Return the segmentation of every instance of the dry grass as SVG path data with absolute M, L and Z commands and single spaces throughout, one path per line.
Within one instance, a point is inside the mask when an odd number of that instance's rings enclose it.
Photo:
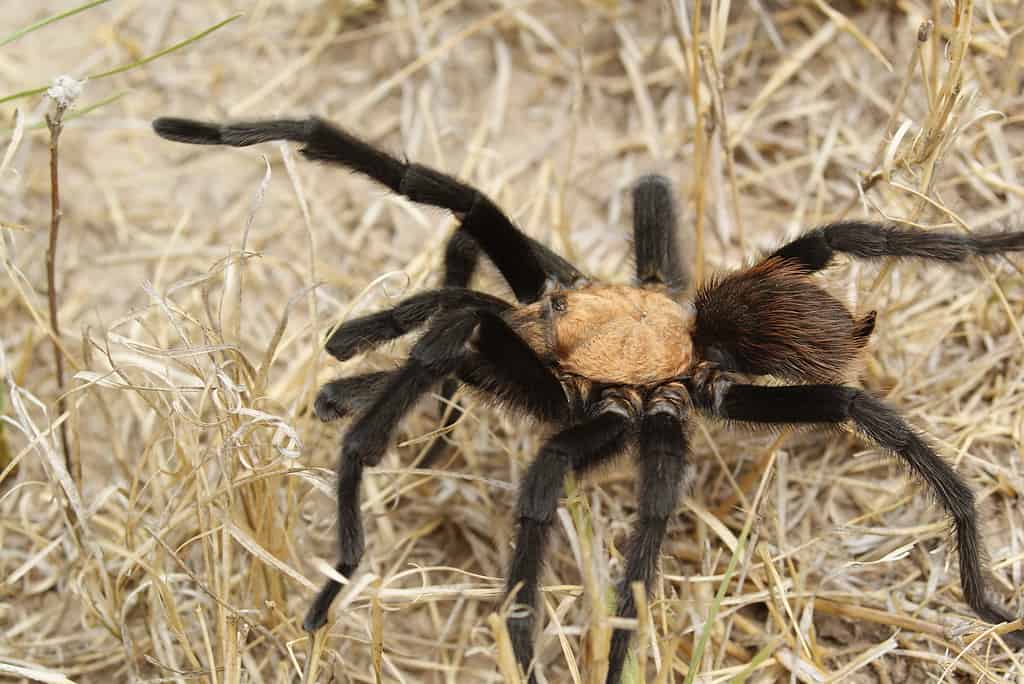
M 318 112 L 422 162 L 457 172 L 488 190 L 529 230 L 604 279 L 628 278 L 629 182 L 644 171 L 662 171 L 679 183 L 685 241 L 702 272 L 731 267 L 801 228 L 844 216 L 900 219 L 928 228 L 976 229 L 1012 223 L 1024 197 L 1020 38 L 1024 13 L 1007 1 L 844 3 L 715 2 L 696 16 L 692 3 L 436 0 L 175 3 L 121 0 L 93 9 L 0 47 L 0 95 L 127 63 L 244 10 L 246 16 L 194 45 L 135 70 L 87 84 L 78 109 L 127 90 L 122 98 L 66 125 L 61 142 L 63 218 L 58 277 L 69 412 L 58 417 L 44 270 L 50 191 L 43 101 L 35 96 L 0 106 L 7 129 L 17 105 L 29 130 L 4 132 L 0 152 L 0 216 L 5 274 L 0 283 L 4 423 L 0 454 L 0 673 L 41 681 L 244 681 L 463 682 L 516 680 L 500 618 L 501 578 L 510 553 L 513 488 L 540 439 L 535 431 L 476 405 L 453 430 L 450 463 L 430 472 L 410 467 L 437 419 L 427 404 L 403 428 L 406 442 L 366 479 L 367 554 L 363 570 L 332 611 L 334 623 L 312 644 L 298 624 L 333 548 L 331 473 L 341 429 L 320 424 L 306 412 L 318 382 L 359 368 L 395 364 L 405 344 L 338 366 L 318 351 L 326 328 L 433 283 L 451 218 L 395 198 L 344 172 L 301 163 L 287 145 L 228 151 L 177 146 L 154 138 L 147 121 L 167 113 L 219 118 Z M 847 435 L 734 433 L 710 424 L 696 431 L 692 493 L 671 526 L 655 591 L 644 611 L 632 681 L 684 682 L 719 587 L 725 588 L 693 681 L 1020 681 L 1024 662 L 967 613 L 940 515 L 888 459 Z M 843 263 L 829 275 L 855 310 L 879 309 L 879 326 L 860 382 L 905 409 L 980 494 L 996 593 L 1016 609 L 1024 576 L 1021 445 L 1024 426 L 1024 285 L 1017 258 L 954 268 Z M 634 505 L 630 471 L 626 466 L 570 488 L 545 580 L 546 630 L 539 640 L 540 672 L 548 682 L 599 681 L 608 600 Z M 6 32 L 67 7 L 5 7 Z M 82 482 L 66 475 L 55 428 L 65 420 Z M 918 26 L 930 18 L 935 27 L 918 43 Z

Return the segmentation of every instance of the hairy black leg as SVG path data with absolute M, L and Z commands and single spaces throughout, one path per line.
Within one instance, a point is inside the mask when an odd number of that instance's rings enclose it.
M 680 487 L 686 474 L 689 445 L 686 421 L 685 391 L 670 385 L 663 388 L 648 404 L 641 426 L 637 463 L 639 474 L 637 489 L 639 502 L 638 518 L 634 526 L 626 553 L 626 569 L 618 590 L 618 616 L 623 617 L 636 617 L 636 606 L 632 586 L 636 582 L 641 582 L 648 593 L 656 571 L 659 552 L 666 530 L 668 520 L 677 507 L 680 495 Z M 632 635 L 632 630 L 616 629 L 612 635 L 606 684 L 618 684 Z
M 834 385 L 820 385 L 769 387 L 737 384 L 715 373 L 705 373 L 692 386 L 693 396 L 702 408 L 722 418 L 766 424 L 795 423 L 837 423 L 850 421 L 859 433 L 901 458 L 915 475 L 927 485 L 951 520 L 960 566 L 960 579 L 965 601 L 980 618 L 993 624 L 1015 619 L 987 597 L 982 568 L 983 546 L 980 540 L 973 492 L 957 474 L 896 411 L 877 398 L 856 388 Z M 1017 648 L 1024 648 L 1024 629 L 1003 636 Z
M 808 273 L 826 268 L 838 251 L 859 258 L 902 257 L 914 257 L 951 262 L 963 261 L 969 256 L 988 256 L 1017 251 L 1024 251 L 1024 232 L 991 232 L 967 234 L 909 229 L 893 225 L 859 221 L 845 221 L 816 228 L 779 249 L 770 256 L 798 262 Z
M 464 231 L 456 231 L 447 242 L 444 259 L 444 287 L 449 288 L 467 288 L 476 270 L 480 249 L 475 240 Z M 563 258 L 542 244 L 529 238 L 531 244 L 542 269 L 554 282 L 563 287 L 573 287 L 585 281 L 584 276 Z M 442 421 L 442 429 L 446 430 L 459 420 L 463 413 L 462 407 L 453 398 L 459 387 L 459 382 L 453 378 L 446 378 L 439 391 L 438 413 Z M 421 466 L 428 467 L 436 462 L 446 448 L 445 435 L 440 435 L 433 440 L 421 462 Z M 491 366 L 485 372 L 485 377 L 503 372 L 501 368 Z M 536 365 L 532 358 L 525 362 L 531 366 Z M 508 387 L 510 383 L 502 382 L 499 387 Z M 503 365 L 502 357 L 498 354 L 497 361 Z M 528 352 L 528 356 L 533 357 L 532 352 Z M 516 368 L 514 360 L 511 365 Z
M 403 161 L 327 122 L 315 117 L 302 120 L 255 121 L 218 124 L 179 118 L 163 117 L 152 122 L 155 132 L 166 139 L 193 144 L 246 146 L 274 140 L 289 140 L 305 143 L 302 152 L 308 159 L 341 165 L 363 174 L 413 201 L 448 209 L 460 218 L 463 230 L 473 238 L 502 274 L 520 301 L 535 301 L 543 294 L 549 274 L 544 269 L 554 255 L 537 249 L 537 244 L 516 228 L 509 218 L 488 198 L 476 189 L 432 168 Z M 563 259 L 560 263 L 571 268 Z
M 478 265 L 480 249 L 475 240 L 463 231 L 457 229 L 449 239 L 445 248 L 443 286 L 448 287 L 468 288 Z M 442 421 L 442 429 L 446 431 L 460 419 L 463 413 L 462 407 L 453 399 L 459 387 L 459 382 L 450 376 L 443 381 L 438 402 L 438 414 Z M 422 467 L 431 467 L 445 450 L 446 444 L 445 434 L 434 437 L 421 462 Z
M 518 507 L 518 528 L 516 546 L 506 581 L 506 593 L 515 593 L 515 603 L 523 606 L 506 620 L 517 660 L 532 682 L 533 637 L 538 594 L 537 587 L 543 558 L 566 474 L 571 470 L 581 473 L 624 449 L 630 418 L 616 411 L 602 414 L 588 421 L 563 430 L 546 442 L 524 476 L 520 488 Z
M 326 349 L 333 356 L 342 361 L 411 332 L 421 326 L 434 315 L 440 312 L 467 309 L 483 309 L 501 312 L 511 307 L 505 301 L 482 292 L 456 287 L 444 287 L 419 293 L 404 300 L 393 308 L 349 320 L 335 329 L 326 342 Z
M 363 468 L 379 463 L 397 423 L 430 387 L 448 374 L 456 370 L 464 355 L 464 347 L 477 325 L 477 318 L 470 311 L 450 314 L 441 318 L 414 346 L 407 363 L 397 371 L 362 376 L 361 384 L 375 391 L 375 396 L 344 438 L 339 464 L 338 495 L 339 561 L 336 569 L 347 578 L 355 571 L 364 549 L 364 538 L 359 509 L 359 489 Z M 330 606 L 342 586 L 330 579 L 317 595 L 304 621 L 304 629 L 312 632 L 325 624 Z
M 500 401 L 543 421 L 550 422 L 567 420 L 569 411 L 568 400 L 561 384 L 527 344 L 517 335 L 500 316 L 490 312 L 480 312 L 479 317 L 481 322 L 473 343 L 475 355 L 468 358 L 468 362 L 460 366 L 458 377 Z
M 400 421 L 432 387 L 448 375 L 456 371 L 465 355 L 465 346 L 479 323 L 474 311 L 462 311 L 443 316 L 415 343 L 405 364 L 391 375 L 374 400 L 351 427 L 345 437 L 342 450 L 344 458 L 358 458 L 366 465 L 377 465 L 392 439 L 393 432 Z
M 359 459 L 341 455 L 338 467 L 337 496 L 337 515 L 339 554 L 339 560 L 335 568 L 338 573 L 347 578 L 351 578 L 361 559 L 365 548 L 364 532 L 361 519 L 359 489 L 362 477 L 363 465 Z M 331 579 L 326 581 L 311 605 L 303 622 L 303 629 L 309 632 L 317 630 L 326 623 L 330 605 L 340 591 L 342 584 Z
M 458 382 L 466 383 L 478 391 L 495 399 L 505 406 L 546 422 L 560 422 L 565 420 L 569 412 L 567 398 L 561 384 L 522 339 L 512 331 L 504 319 L 492 312 L 482 311 L 478 313 L 479 324 L 472 345 L 472 350 L 461 362 L 454 378 L 447 378 L 442 386 L 442 401 L 450 400 L 458 386 Z M 437 446 L 442 440 L 435 440 L 423 461 L 423 465 L 429 465 L 443 447 Z M 448 427 L 463 413 L 459 405 L 454 405 L 443 426 Z
M 636 279 L 642 285 L 663 285 L 674 291 L 686 290 L 690 283 L 690 276 L 680 258 L 676 232 L 677 218 L 671 183 L 667 178 L 657 175 L 648 175 L 639 179 L 633 189 L 634 221 L 634 236 L 636 259 Z
M 320 388 L 314 403 L 314 411 L 320 420 L 326 422 L 342 418 L 355 413 L 359 413 L 368 408 L 387 383 L 393 373 L 386 371 L 378 371 L 347 377 L 338 378 L 325 384 Z
M 391 430 L 421 395 L 442 378 L 456 387 L 462 382 L 510 407 L 543 421 L 563 421 L 570 410 L 560 383 L 499 315 L 489 311 L 463 310 L 445 315 L 415 346 L 406 365 L 396 370 L 374 372 L 337 379 L 325 384 L 318 394 L 314 407 L 321 420 L 328 421 L 354 414 L 361 414 L 360 423 L 372 423 L 380 428 L 380 442 L 389 439 L 383 432 Z M 366 453 L 377 453 L 375 447 Z M 380 414 L 377 419 L 369 414 Z

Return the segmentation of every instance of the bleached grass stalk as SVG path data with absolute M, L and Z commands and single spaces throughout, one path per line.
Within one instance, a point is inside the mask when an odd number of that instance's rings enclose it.
M 781 437 L 768 451 L 768 458 L 760 484 L 749 509 L 742 529 L 712 603 L 693 651 L 684 684 L 692 684 L 700 670 L 704 653 L 716 622 L 716 618 L 721 608 L 723 600 L 741 559 L 745 562 L 746 544 L 761 501 L 769 481 L 777 449 L 781 441 Z
M 57 414 L 62 415 L 68 410 L 65 395 L 64 358 L 59 342 L 61 336 L 59 318 L 59 294 L 57 290 L 56 275 L 60 224 L 62 215 L 59 176 L 59 142 L 63 127 L 64 114 L 74 101 L 78 93 L 73 91 L 80 86 L 73 84 L 68 86 L 56 85 L 51 89 L 54 93 L 55 109 L 53 115 L 47 114 L 46 121 L 49 132 L 50 206 L 50 221 L 48 245 L 46 255 L 47 296 L 57 392 Z M 66 423 L 61 423 L 60 438 L 65 467 L 74 482 L 81 484 L 81 473 L 79 463 L 74 463 L 68 440 Z

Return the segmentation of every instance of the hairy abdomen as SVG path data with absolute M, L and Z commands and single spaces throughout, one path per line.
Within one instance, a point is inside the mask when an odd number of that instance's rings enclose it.
M 730 274 L 711 282 L 698 292 L 695 300 L 697 316 L 693 341 L 699 357 L 718 361 L 736 371 L 758 375 L 772 375 L 792 381 L 829 382 L 843 379 L 864 346 L 873 328 L 874 312 L 856 320 L 844 305 L 814 282 L 810 277 L 779 259 L 769 259 L 752 268 Z

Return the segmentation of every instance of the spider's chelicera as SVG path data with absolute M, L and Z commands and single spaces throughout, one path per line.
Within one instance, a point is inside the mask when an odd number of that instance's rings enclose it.
M 633 191 L 636 275 L 633 285 L 599 284 L 543 245 L 525 235 L 480 191 L 436 170 L 403 161 L 318 118 L 220 124 L 164 117 L 153 122 L 159 136 L 184 143 L 242 146 L 281 139 L 302 142 L 305 157 L 348 167 L 415 201 L 451 210 L 462 222 L 445 250 L 443 287 L 412 296 L 391 309 L 345 322 L 327 340 L 327 350 L 341 361 L 425 326 L 405 363 L 398 370 L 368 373 L 329 382 L 320 391 L 314 409 L 324 421 L 355 414 L 341 451 L 337 489 L 340 575 L 351 577 L 365 550 L 358 495 L 364 467 L 378 465 L 401 419 L 436 385 L 447 400 L 461 384 L 552 426 L 553 431 L 526 472 L 519 491 L 517 539 L 505 586 L 525 609 L 509 615 L 508 626 L 517 660 L 531 678 L 539 573 L 566 474 L 582 474 L 626 452 L 635 454 L 640 496 L 619 590 L 618 615 L 635 616 L 632 583 L 651 584 L 669 517 L 674 514 L 689 467 L 690 427 L 698 415 L 761 426 L 845 424 L 903 461 L 933 494 L 951 520 L 964 600 L 985 622 L 1000 623 L 1013 618 L 987 596 L 973 491 L 895 409 L 864 390 L 842 384 L 852 373 L 875 324 L 874 311 L 858 317 L 813 280 L 840 253 L 859 258 L 912 257 L 948 262 L 1024 249 L 1024 232 L 954 234 L 853 220 L 815 228 L 748 268 L 698 284 L 691 295 L 691 278 L 676 249 L 676 214 L 668 181 L 655 175 L 640 178 Z M 468 288 L 481 252 L 495 264 L 517 299 L 516 304 Z M 341 585 L 330 579 L 315 599 L 303 624 L 308 631 L 322 627 Z M 630 630 L 614 630 L 606 681 L 618 683 L 630 640 Z M 758 385 L 742 379 L 769 375 L 790 385 Z M 1024 647 L 1024 630 L 1003 635 L 1017 647 Z

